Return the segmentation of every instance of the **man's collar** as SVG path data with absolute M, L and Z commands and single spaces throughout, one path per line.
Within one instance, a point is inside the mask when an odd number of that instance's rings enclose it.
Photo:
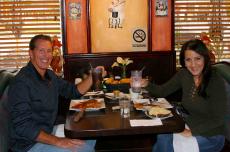
M 39 73 L 34 66 L 31 61 L 28 63 L 28 65 L 33 71 L 37 76 L 39 79 L 44 80 L 40 74 Z M 51 78 L 48 73 L 48 69 L 47 71 L 46 69 L 45 76 L 44 78 L 48 80 L 51 80 Z

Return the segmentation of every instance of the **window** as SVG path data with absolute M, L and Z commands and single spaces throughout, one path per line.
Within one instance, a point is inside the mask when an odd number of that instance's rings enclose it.
M 179 65 L 179 61 L 178 58 L 180 49 L 182 44 L 186 41 L 195 38 L 200 38 L 203 33 L 210 41 L 208 44 L 209 49 L 213 51 L 215 58 L 216 62 L 221 61 L 230 61 L 230 11 L 230 0 L 175 0 L 174 4 L 175 6 L 175 49 L 177 52 L 177 65 Z
M 37 34 L 46 34 L 52 36 L 57 35 L 60 40 L 61 35 L 60 14 L 60 1 L 58 0 L 0 0 L 0 21 L 1 19 L 0 26 L 0 69 L 15 69 L 20 68 L 26 64 L 29 60 L 28 51 L 29 47 L 29 42 L 32 37 Z

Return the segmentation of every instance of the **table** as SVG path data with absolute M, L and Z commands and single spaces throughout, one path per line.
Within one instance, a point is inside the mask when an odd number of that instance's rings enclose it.
M 180 132 L 184 130 L 184 123 L 183 119 L 172 110 L 173 117 L 162 120 L 163 125 L 159 126 L 151 126 L 131 127 L 128 119 L 142 119 L 147 118 L 143 111 L 138 111 L 132 108 L 130 118 L 120 118 L 120 110 L 112 110 L 112 107 L 118 105 L 118 101 L 113 101 L 106 99 L 106 108 L 102 110 L 98 111 L 90 112 L 86 112 L 83 118 L 78 122 L 73 122 L 73 116 L 74 112 L 70 110 L 67 116 L 65 127 L 65 133 L 66 137 L 72 138 L 91 139 L 97 139 L 97 145 L 105 146 L 112 143 L 113 148 L 110 148 L 117 152 L 117 150 L 112 149 L 115 147 L 117 148 L 120 146 L 127 149 L 125 145 L 127 140 L 129 144 L 128 150 L 132 147 L 138 147 L 138 144 L 147 144 L 151 147 L 154 141 L 155 134 L 161 133 Z M 122 151 L 121 148 L 119 151 Z

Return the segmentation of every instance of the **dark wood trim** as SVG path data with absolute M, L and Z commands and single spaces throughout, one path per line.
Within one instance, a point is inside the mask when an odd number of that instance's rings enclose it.
M 174 27 L 175 29 L 174 23 L 175 25 L 174 17 L 175 13 L 174 0 L 171 0 L 171 4 L 172 2 L 171 7 L 171 34 L 172 32 L 171 37 L 171 47 L 174 52 L 175 50 L 175 31 Z
M 89 54 L 78 54 L 64 55 L 65 62 L 64 67 L 64 73 L 65 79 L 70 80 L 68 81 L 74 82 L 74 79 L 79 76 L 79 73 L 81 73 L 82 69 L 87 68 L 87 66 L 90 62 L 94 67 L 101 65 L 105 66 L 106 69 L 109 73 L 112 69 L 111 66 L 118 56 L 131 59 L 135 62 L 127 67 L 127 75 L 130 76 L 130 71 L 132 70 L 136 70 L 140 69 L 144 66 L 146 66 L 146 68 L 143 72 L 143 77 L 148 76 L 152 77 L 155 82 L 160 84 L 167 81 L 170 77 L 171 78 L 176 71 L 175 58 L 175 52 L 173 51 L 157 51 L 153 52 L 141 52 L 111 53 Z
M 87 17 L 86 15 L 87 23 L 87 33 L 88 31 L 87 36 L 87 43 L 88 53 L 92 53 L 91 46 L 91 29 L 90 14 L 90 0 L 87 0 L 87 5 L 86 3 L 87 9 L 86 7 L 87 11 Z
M 61 0 L 61 17 L 62 23 L 61 21 L 62 33 L 62 46 L 63 54 L 67 54 L 68 50 L 67 46 L 67 42 L 66 39 L 67 41 L 67 36 L 66 32 L 67 34 L 66 23 L 66 12 L 65 8 L 66 6 L 66 2 L 65 0 Z
M 148 0 L 149 6 L 148 10 L 149 8 L 148 13 L 149 11 L 148 18 L 148 52 L 151 52 L 152 50 L 152 15 L 151 14 L 153 10 L 152 9 L 152 0 Z

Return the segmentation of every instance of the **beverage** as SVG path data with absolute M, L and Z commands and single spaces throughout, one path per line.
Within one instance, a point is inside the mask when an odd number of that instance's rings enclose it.
M 130 116 L 130 100 L 127 98 L 123 98 L 125 97 L 119 99 L 120 113 L 120 114 L 122 118 L 129 118 Z
M 102 69 L 98 68 L 94 68 L 93 70 L 92 68 L 92 75 L 93 83 L 92 88 L 94 91 L 98 91 L 101 90 L 101 85 L 102 87 L 101 83 L 103 78 L 102 77 Z
M 141 93 L 133 92 L 132 88 L 130 88 L 129 91 L 130 97 L 133 102 L 134 99 L 138 99 L 139 98 L 139 94 Z
M 142 75 L 142 71 L 134 70 L 136 71 L 131 71 L 131 85 L 130 83 L 132 91 L 135 93 L 140 93 L 141 91 L 141 85 Z

